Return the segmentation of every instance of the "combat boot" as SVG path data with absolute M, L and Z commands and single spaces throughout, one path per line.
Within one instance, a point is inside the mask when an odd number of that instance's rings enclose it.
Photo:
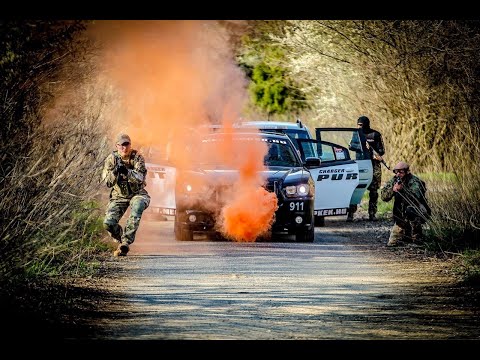
M 128 243 L 124 242 L 123 243 L 118 246 L 118 247 L 114 252 L 114 256 L 126 256 L 129 251 L 129 247 Z
M 405 232 L 401 227 L 396 224 L 395 224 L 392 229 L 390 233 L 389 239 L 386 245 L 388 247 L 393 247 L 399 245 L 399 244 L 403 239 Z
M 347 211 L 347 222 L 352 222 L 354 218 L 354 213 L 357 211 L 358 207 L 357 205 L 350 205 Z
M 421 223 L 419 218 L 418 217 L 414 223 L 413 221 L 411 228 L 412 228 L 411 233 L 412 233 L 411 238 L 412 236 L 412 242 L 417 243 L 422 243 L 424 239 L 423 238 L 423 231 Z
M 347 215 L 347 217 L 346 221 L 349 222 L 353 222 L 353 213 L 349 211 Z
M 398 245 L 399 244 L 399 240 L 397 239 L 393 239 L 395 238 L 390 237 L 386 245 L 388 247 L 394 247 Z

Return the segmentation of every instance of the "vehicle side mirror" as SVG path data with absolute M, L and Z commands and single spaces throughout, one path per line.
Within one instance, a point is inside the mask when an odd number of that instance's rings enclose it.
M 304 164 L 307 168 L 320 167 L 321 163 L 321 159 L 316 157 L 307 157 Z

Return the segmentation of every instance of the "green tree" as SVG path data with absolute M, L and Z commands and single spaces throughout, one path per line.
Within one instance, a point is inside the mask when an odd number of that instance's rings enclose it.
M 252 75 L 252 82 L 249 87 L 249 89 L 253 102 L 263 110 L 267 112 L 269 119 L 272 114 L 283 114 L 288 111 L 292 110 L 292 97 L 294 98 L 298 96 L 298 94 L 293 94 L 293 91 L 289 90 L 284 80 L 284 71 L 276 67 L 269 66 L 263 62 L 253 68 Z
M 259 25 L 274 31 L 274 25 L 277 30 L 280 22 L 259 22 L 243 39 L 242 46 L 238 58 L 238 62 L 250 79 L 249 90 L 252 105 L 258 109 L 260 113 L 265 114 L 269 120 L 273 116 L 291 118 L 293 113 L 296 115 L 303 110 L 309 108 L 307 98 L 304 93 L 300 90 L 297 84 L 282 65 L 284 61 L 284 52 L 277 46 L 272 46 L 261 37 L 265 34 L 258 31 Z

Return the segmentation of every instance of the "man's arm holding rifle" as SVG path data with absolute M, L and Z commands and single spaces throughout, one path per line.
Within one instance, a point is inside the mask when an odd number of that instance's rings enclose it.
M 392 170 L 391 169 L 386 163 L 382 156 L 371 146 L 367 142 L 366 144 L 367 148 L 372 150 L 373 154 L 373 158 L 376 160 L 380 161 L 388 170 Z

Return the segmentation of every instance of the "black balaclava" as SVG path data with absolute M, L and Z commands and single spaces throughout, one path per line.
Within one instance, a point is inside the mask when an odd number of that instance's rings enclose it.
M 358 117 L 357 124 L 363 124 L 362 129 L 365 131 L 363 132 L 368 132 L 370 129 L 370 122 L 369 118 L 365 116 Z

